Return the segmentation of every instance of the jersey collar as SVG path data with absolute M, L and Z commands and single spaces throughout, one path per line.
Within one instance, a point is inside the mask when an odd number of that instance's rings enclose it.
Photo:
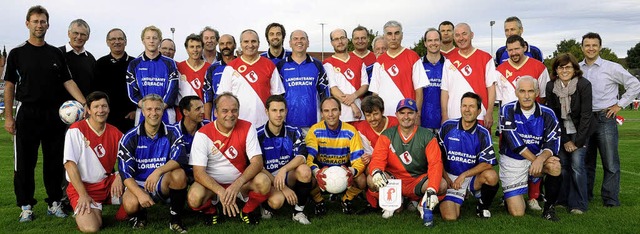
M 308 53 L 306 55 L 306 59 L 303 61 L 307 63 L 312 63 L 314 60 L 311 56 L 310 57 Z M 293 62 L 294 60 L 292 58 L 292 54 L 290 54 L 284 58 L 286 61 L 287 62 Z
M 168 134 L 168 130 L 166 126 L 163 122 L 160 122 L 160 126 L 157 135 L 157 137 L 162 137 L 167 135 Z M 139 136 L 143 136 L 148 137 L 146 134 L 146 131 L 144 125 L 144 121 L 140 123 L 138 128 L 137 133 Z
M 539 104 L 535 101 L 534 102 L 534 116 L 536 116 L 536 117 L 541 115 L 541 108 Z M 523 114 L 521 107 L 520 109 L 520 104 L 517 100 L 514 106 L 514 112 L 518 114 Z
M 466 131 L 462 125 L 462 118 L 459 118 L 458 121 L 458 129 L 462 130 L 470 134 L 474 134 L 476 132 L 478 124 L 478 121 L 476 121 L 472 127 Z

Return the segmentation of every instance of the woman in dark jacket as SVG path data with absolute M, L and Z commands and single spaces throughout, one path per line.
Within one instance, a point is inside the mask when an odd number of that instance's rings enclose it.
M 592 118 L 592 90 L 591 83 L 583 77 L 578 63 L 573 55 L 565 53 L 558 56 L 553 63 L 551 80 L 546 84 L 546 96 L 547 106 L 553 109 L 561 127 L 561 145 L 559 153 L 562 166 L 562 175 L 563 179 L 561 192 L 558 198 L 558 204 L 567 206 L 572 214 L 582 214 L 588 209 L 587 184 L 587 176 L 585 166 L 588 138 L 595 128 Z

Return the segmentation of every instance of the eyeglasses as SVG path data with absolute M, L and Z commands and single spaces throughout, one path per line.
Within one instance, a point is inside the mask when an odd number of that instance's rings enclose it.
M 565 70 L 570 71 L 568 70 L 572 70 L 574 69 L 572 64 L 568 64 L 566 65 L 557 67 L 557 70 L 561 71 Z
M 333 42 L 335 42 L 340 40 L 341 41 L 347 40 L 349 39 L 344 36 L 342 36 L 338 38 L 334 38 L 330 40 Z

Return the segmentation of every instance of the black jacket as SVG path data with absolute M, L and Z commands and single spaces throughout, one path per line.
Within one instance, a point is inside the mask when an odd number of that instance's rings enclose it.
M 584 77 L 577 77 L 578 81 L 576 91 L 571 96 L 571 101 L 570 105 L 571 113 L 569 114 L 577 130 L 574 144 L 578 147 L 582 147 L 585 145 L 588 138 L 594 131 L 596 122 L 592 120 L 592 87 L 590 82 Z M 546 102 L 547 106 L 554 110 L 559 122 L 561 129 L 561 143 L 563 144 L 572 140 L 566 132 L 564 122 L 561 118 L 561 108 L 559 98 L 553 91 L 554 85 L 554 81 L 549 81 L 546 86 Z

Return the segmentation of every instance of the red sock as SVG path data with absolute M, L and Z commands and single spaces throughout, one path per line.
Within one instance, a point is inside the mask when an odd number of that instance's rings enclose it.
M 366 195 L 366 200 L 368 201 L 372 208 L 377 208 L 378 206 L 379 192 L 373 192 L 372 190 L 368 189 L 367 188 Z
M 115 215 L 115 219 L 118 221 L 124 221 L 129 219 L 129 217 L 124 209 L 123 205 L 120 205 L 119 209 L 118 210 Z
M 533 180 L 528 180 L 528 190 L 529 200 L 534 199 L 538 199 L 538 198 L 540 194 L 540 185 L 542 180 L 540 179 L 535 182 L 531 181 Z
M 243 213 L 249 213 L 255 210 L 260 204 L 268 199 L 268 194 L 263 195 L 259 193 L 253 192 L 255 191 L 250 191 L 248 194 L 249 199 L 248 200 L 244 206 L 242 210 Z
M 193 208 L 195 207 L 191 207 L 191 209 L 195 211 L 199 211 L 205 214 L 214 214 L 216 213 L 216 209 L 214 205 L 213 206 L 212 201 L 213 200 L 209 199 L 206 201 L 199 207 Z

